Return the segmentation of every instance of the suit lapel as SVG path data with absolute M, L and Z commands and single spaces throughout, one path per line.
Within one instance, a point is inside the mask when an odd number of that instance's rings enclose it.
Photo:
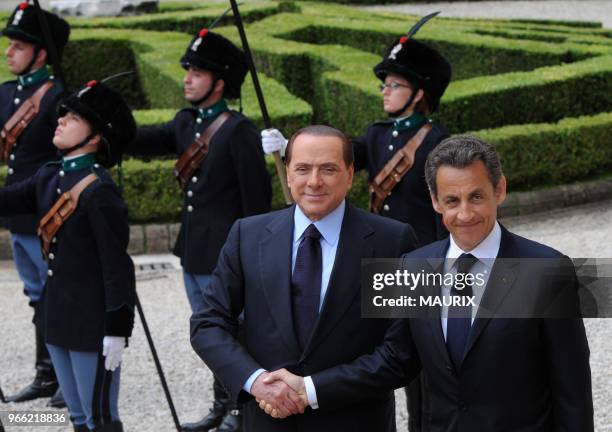
M 291 293 L 291 279 L 292 247 L 294 223 L 293 218 L 295 205 L 279 214 L 279 217 L 270 222 L 266 227 L 266 232 L 259 244 L 258 256 L 263 290 L 273 318 L 286 346 L 297 358 L 300 354 L 300 349 L 296 337 L 293 324 Z
M 496 259 L 495 261 L 477 313 L 466 346 L 464 356 L 464 360 L 476 342 L 478 338 L 491 320 L 491 316 L 497 311 L 512 288 L 516 278 L 516 273 L 514 268 L 517 264 L 515 260 L 511 262 Z M 502 235 L 499 253 L 497 258 L 512 258 L 512 234 L 502 227 Z
M 310 340 L 303 354 L 304 358 L 336 327 L 336 323 L 341 320 L 356 296 L 360 295 L 361 288 L 360 283 L 361 258 L 373 257 L 374 249 L 371 243 L 371 237 L 374 233 L 372 227 L 363 220 L 351 205 L 347 202 L 334 263 L 323 304 L 316 323 Z
M 450 356 L 449 356 L 444 337 L 441 321 L 441 307 L 437 307 L 435 308 L 428 308 L 429 314 L 428 322 L 432 336 L 432 340 L 439 352 L 443 357 L 446 364 L 451 364 Z M 433 257 L 427 260 L 433 273 L 443 273 L 446 254 L 451 240 L 447 238 L 445 242 L 442 242 L 439 250 L 437 250 Z M 431 293 L 431 295 L 441 297 L 441 286 L 439 285 L 435 287 L 435 292 Z

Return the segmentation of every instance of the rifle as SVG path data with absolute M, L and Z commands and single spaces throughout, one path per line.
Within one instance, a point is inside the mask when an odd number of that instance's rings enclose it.
M 245 55 L 255 89 L 258 101 L 262 114 L 265 127 L 269 129 L 272 125 L 267 109 L 260 84 L 250 48 L 248 42 L 241 17 L 236 0 L 230 0 L 231 5 Z M 287 177 L 284 165 L 281 159 L 280 153 L 277 150 L 273 155 L 277 172 L 282 189 L 286 204 L 290 206 L 293 202 L 287 183 Z

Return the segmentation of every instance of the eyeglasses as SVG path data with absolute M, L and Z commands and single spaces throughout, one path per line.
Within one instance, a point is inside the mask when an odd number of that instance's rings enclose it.
M 379 90 L 381 93 L 385 91 L 384 90 L 388 88 L 392 91 L 394 91 L 400 88 L 410 88 L 410 86 L 402 84 L 395 82 L 393 82 L 389 84 L 384 83 L 379 85 Z

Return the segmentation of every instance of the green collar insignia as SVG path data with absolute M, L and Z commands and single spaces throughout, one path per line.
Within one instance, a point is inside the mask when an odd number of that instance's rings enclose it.
M 416 127 L 420 126 L 428 120 L 421 113 L 416 112 L 408 117 L 400 120 L 394 120 L 393 125 L 395 131 L 401 132 L 410 128 Z
M 67 172 L 80 170 L 84 169 L 89 168 L 95 165 L 96 161 L 96 153 L 87 153 L 68 160 L 64 159 L 62 161 L 62 169 Z
M 47 67 L 43 67 L 35 71 L 24 75 L 18 76 L 18 80 L 19 84 L 25 87 L 31 86 L 48 80 L 50 77 L 49 71 Z
M 220 101 L 207 108 L 199 108 L 198 110 L 199 118 L 204 119 L 208 119 L 216 117 L 223 112 L 228 111 L 228 107 L 226 102 L 223 98 Z

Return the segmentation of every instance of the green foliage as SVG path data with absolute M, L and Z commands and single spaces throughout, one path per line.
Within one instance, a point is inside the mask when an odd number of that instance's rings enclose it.
M 542 20 L 487 20 L 438 17 L 421 29 L 416 37 L 440 50 L 453 64 L 453 79 L 434 118 L 455 133 L 472 131 L 498 146 L 511 190 L 536 188 L 599 176 L 612 168 L 612 34 L 597 23 Z M 385 116 L 372 70 L 392 41 L 406 32 L 419 17 L 392 13 L 377 13 L 330 3 L 262 0 L 240 6 L 272 122 L 287 135 L 308 123 L 329 123 L 352 135 L 361 135 L 369 124 Z M 182 93 L 183 73 L 179 61 L 195 30 L 206 26 L 229 6 L 227 2 L 192 1 L 162 2 L 158 13 L 122 18 L 70 19 L 74 29 L 64 57 L 64 68 L 71 87 L 125 70 L 136 70 L 136 76 L 112 83 L 128 98 L 140 125 L 160 125 L 170 120 L 185 104 Z M 131 159 L 125 163 L 125 196 L 134 222 L 175 221 L 181 206 L 180 192 L 171 174 L 172 160 L 139 161 Z M 261 113 L 250 77 L 243 84 L 243 112 L 263 128 Z M 364 173 L 358 173 L 350 198 L 363 207 L 367 206 L 367 183 Z M 231 12 L 215 30 L 241 45 Z M 273 207 L 280 208 L 284 205 L 272 160 L 268 162 L 275 190 Z M 5 68 L 0 68 L 0 80 L 12 78 Z M 6 38 L 0 38 L 0 52 L 6 48 Z M 353 0 L 349 2 L 367 4 L 369 0 Z M 238 109 L 238 101 L 231 102 Z

